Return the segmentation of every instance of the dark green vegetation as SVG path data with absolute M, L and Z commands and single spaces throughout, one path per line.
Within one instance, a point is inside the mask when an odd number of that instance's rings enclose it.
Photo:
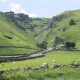
M 45 41 L 44 41 L 41 43 L 36 44 L 37 46 L 37 47 L 45 49 L 47 49 L 47 44 L 49 44 Z
M 71 48 L 74 49 L 76 44 L 73 42 L 66 42 L 65 45 L 66 48 L 69 49 Z
M 69 26 L 76 25 L 75 21 L 73 19 L 72 18 L 69 23 L 71 25 Z

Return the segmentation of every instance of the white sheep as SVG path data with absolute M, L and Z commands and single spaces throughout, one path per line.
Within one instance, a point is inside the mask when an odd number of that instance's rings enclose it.
M 13 65 L 14 64 L 17 62 L 13 61 Z

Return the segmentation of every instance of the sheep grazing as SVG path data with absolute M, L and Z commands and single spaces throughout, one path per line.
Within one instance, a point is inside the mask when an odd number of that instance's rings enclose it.
M 13 61 L 13 65 L 14 64 L 17 62 Z
M 45 68 L 49 68 L 48 63 L 43 63 L 41 67 L 39 68 L 47 69 Z

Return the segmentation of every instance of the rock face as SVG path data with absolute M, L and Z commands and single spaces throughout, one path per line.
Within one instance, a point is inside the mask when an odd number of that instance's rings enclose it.
M 63 42 L 65 40 L 61 38 L 57 36 L 56 35 L 54 42 L 54 44 L 59 44 Z
M 19 16 L 21 21 L 28 20 L 29 18 L 29 16 L 21 13 L 19 13 L 18 16 Z
M 61 16 L 54 16 L 52 19 L 53 22 L 61 21 L 64 17 L 64 15 L 59 15 Z
M 7 12 L 5 13 L 7 17 L 8 16 L 10 19 L 14 19 L 15 17 L 15 15 L 18 15 L 20 20 L 22 21 L 30 19 L 29 18 L 29 16 L 22 13 L 16 14 L 13 13 L 15 12 L 9 11 L 11 12 Z
M 4 13 L 11 19 L 15 18 L 14 17 L 14 12 L 11 11 L 9 12 Z

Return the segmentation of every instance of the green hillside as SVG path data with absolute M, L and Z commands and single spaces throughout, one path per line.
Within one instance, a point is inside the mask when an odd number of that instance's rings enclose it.
M 74 10 L 72 11 L 66 11 L 60 14 L 53 17 L 52 20 L 49 18 L 31 18 L 27 15 L 20 13 L 18 14 L 14 14 L 14 12 L 5 12 L 7 13 L 0 12 L 0 63 L 1 61 L 0 68 L 0 79 L 5 80 L 80 80 L 80 40 L 80 10 Z M 65 45 L 62 43 L 68 42 L 71 44 L 70 45 L 72 48 L 64 48 Z M 76 44 L 75 48 L 74 48 L 72 43 L 69 42 L 72 42 L 74 42 L 74 46 L 76 42 Z M 45 48 L 45 50 L 44 50 L 40 48 Z M 27 55 L 27 54 L 31 54 L 32 55 Z M 48 47 L 47 45 L 48 42 Z
M 6 17 L 4 13 L 0 12 L 0 46 L 2 47 L 3 46 L 7 46 L 7 47 L 11 46 L 15 47 L 21 47 L 32 48 L 36 48 L 35 42 L 36 43 L 34 39 L 30 39 L 32 38 L 24 32 L 24 31 L 19 28 L 7 17 Z M 8 48 L 7 50 L 5 48 L 5 50 L 2 50 L 2 48 L 0 48 L 0 53 L 3 52 L 5 52 L 5 51 L 6 50 L 6 51 L 7 54 L 8 52 L 7 53 Z M 17 49 L 21 50 L 19 48 Z M 13 51 L 15 52 L 14 49 Z M 12 49 L 11 48 L 11 50 L 12 50 Z M 24 52 L 24 49 L 23 50 Z M 18 52 L 18 51 L 17 50 L 17 52 Z
M 48 30 L 47 29 L 50 23 L 51 23 L 51 19 L 49 18 L 31 18 L 27 15 L 21 13 L 17 14 L 14 14 L 14 12 L 7 12 L 5 13 L 8 18 L 18 27 L 23 30 L 26 34 L 33 38 L 38 42 L 40 42 L 45 39 L 46 35 L 45 37 L 44 32 L 44 30 L 47 36 Z
M 0 53 L 5 53 L 6 51 L 8 52 L 6 53 L 11 53 L 11 52 L 15 53 L 19 52 L 24 53 L 22 52 L 26 53 L 26 51 L 29 51 L 30 53 L 30 50 L 24 50 L 23 48 L 25 47 L 27 48 L 25 49 L 40 49 L 38 48 L 37 48 L 36 44 L 41 42 L 45 40 L 48 42 L 48 47 L 53 47 L 55 45 L 59 46 L 60 45 L 64 42 L 68 41 L 71 42 L 75 42 L 77 44 L 76 47 L 78 49 L 80 49 L 80 40 L 79 42 L 80 38 L 80 30 L 79 32 L 80 26 L 79 27 L 80 22 L 80 10 L 75 10 L 71 11 L 66 11 L 58 15 L 53 17 L 52 20 L 49 18 L 31 18 L 27 15 L 21 13 L 17 14 L 14 14 L 14 12 L 8 12 L 4 13 L 0 12 L 0 45 L 1 47 L 5 46 L 8 47 L 12 46 L 15 47 L 13 48 L 18 47 L 17 51 L 16 49 L 8 51 L 7 50 L 9 49 L 5 48 L 5 52 L 3 48 L 0 48 Z M 70 20 L 73 19 L 75 24 L 71 25 L 70 24 Z M 35 51 L 36 50 L 32 50 L 31 52 Z M 24 47 L 22 48 L 19 47 Z
M 34 49 L 38 49 L 36 45 L 37 42 L 38 44 L 38 41 L 33 37 L 37 37 L 35 35 L 41 30 L 49 23 L 46 22 L 50 20 L 51 19 L 41 18 L 29 18 L 28 15 L 23 14 L 19 13 L 21 14 L 15 14 L 12 12 L 5 12 L 7 13 L 0 12 L 0 51 L 1 55 L 3 53 L 18 53 L 16 54 L 21 53 L 31 53 L 37 51 Z
M 58 15 L 53 17 L 52 20 L 50 28 L 51 29 L 47 37 L 47 40 L 49 44 L 49 46 L 53 46 L 55 43 L 55 41 L 56 37 L 57 37 L 64 40 L 65 41 L 63 41 L 59 43 L 58 43 L 58 40 L 56 44 L 59 44 L 61 43 L 64 42 L 68 41 L 72 42 L 76 42 L 77 45 L 76 45 L 79 50 L 80 48 L 79 44 L 80 46 L 80 30 L 79 32 L 80 28 L 80 24 L 79 26 L 80 22 L 80 10 L 75 10 L 71 11 L 66 11 Z M 76 24 L 75 25 L 71 25 L 69 24 L 71 19 L 73 19 L 74 20 Z

